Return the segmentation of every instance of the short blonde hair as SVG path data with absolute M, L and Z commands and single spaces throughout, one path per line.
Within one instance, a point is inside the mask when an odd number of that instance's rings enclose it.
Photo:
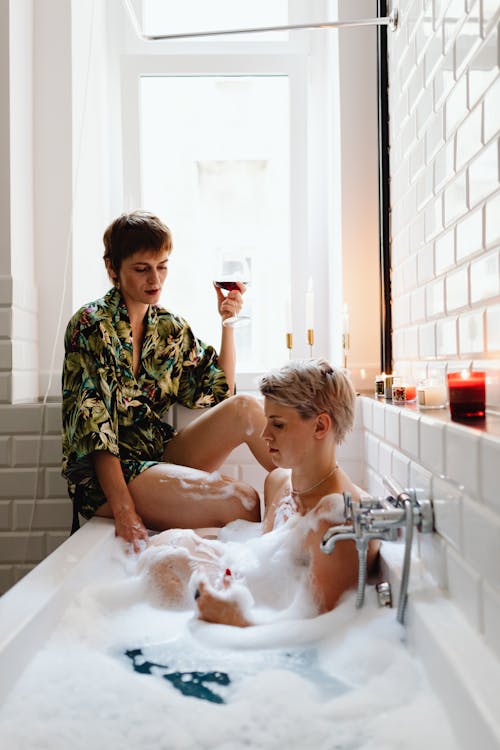
M 350 381 L 342 370 L 332 366 L 324 359 L 313 359 L 311 360 L 300 360 L 289 362 L 278 370 L 274 370 L 262 377 L 259 384 L 261 394 L 274 400 L 284 406 L 294 408 L 302 418 L 307 419 L 324 412 L 332 418 L 332 427 L 337 443 L 341 443 L 354 424 L 356 394 Z

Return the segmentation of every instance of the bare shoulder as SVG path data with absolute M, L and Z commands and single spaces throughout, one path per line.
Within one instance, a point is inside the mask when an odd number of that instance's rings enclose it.
M 323 497 L 311 513 L 312 518 L 316 520 L 316 524 L 331 525 L 341 524 L 345 522 L 345 503 L 343 493 L 332 493 Z
M 264 487 L 265 492 L 270 494 L 278 492 L 283 487 L 290 481 L 290 471 L 286 469 L 277 468 L 269 472 L 265 480 Z

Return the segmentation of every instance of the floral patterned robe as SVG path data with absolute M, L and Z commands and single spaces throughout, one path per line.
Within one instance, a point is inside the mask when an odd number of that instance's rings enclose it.
M 63 458 L 62 472 L 68 482 L 68 492 L 82 516 L 89 518 L 105 500 L 94 470 L 90 455 L 94 451 L 105 450 L 119 457 L 126 482 L 161 460 L 166 445 L 175 433 L 174 427 L 162 420 L 175 401 L 193 409 L 211 406 L 226 398 L 229 391 L 223 371 L 219 368 L 216 351 L 195 337 L 185 320 L 153 304 L 149 307 L 139 373 L 136 380 L 132 368 L 132 335 L 127 309 L 117 289 L 111 289 L 104 297 L 80 309 L 71 319 L 66 329 L 63 377 Z

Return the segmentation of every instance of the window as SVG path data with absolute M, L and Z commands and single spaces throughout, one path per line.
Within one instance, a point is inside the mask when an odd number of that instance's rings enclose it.
M 198 335 L 218 348 L 221 329 L 211 282 L 221 265 L 244 268 L 250 282 L 243 310 L 252 317 L 250 326 L 236 330 L 238 357 L 238 386 L 250 388 L 254 373 L 282 364 L 288 357 L 286 333 L 293 330 L 293 357 L 323 356 L 340 362 L 344 272 L 341 249 L 345 233 L 339 187 L 342 174 L 352 175 L 354 162 L 340 157 L 338 54 L 336 33 L 318 31 L 290 33 L 272 41 L 268 35 L 249 35 L 230 45 L 231 37 L 153 43 L 130 41 L 121 65 L 124 201 L 126 210 L 140 206 L 155 211 L 171 226 L 175 246 L 162 304 L 187 318 Z M 216 16 L 223 3 L 210 3 L 210 20 L 196 13 L 188 28 L 239 28 L 320 20 L 318 5 L 291 0 L 269 4 L 252 18 Z M 145 33 L 186 31 L 185 17 L 178 16 L 173 26 L 160 11 L 171 12 L 173 4 L 143 1 L 141 19 Z M 308 346 L 306 333 L 306 300 L 311 278 L 314 286 L 314 351 Z M 344 194 L 360 199 L 360 185 Z M 359 127 L 356 116 L 349 123 L 346 134 Z M 232 11 L 243 7 L 244 3 L 231 2 Z M 269 7 L 278 12 L 282 15 L 270 18 Z
M 250 325 L 237 331 L 239 368 L 246 370 L 279 365 L 282 361 L 285 324 L 285 294 L 289 287 L 289 97 L 287 76 L 152 76 L 140 78 L 140 144 L 142 183 L 142 203 L 171 223 L 175 247 L 170 266 L 171 271 L 162 302 L 173 311 L 182 311 L 198 334 L 206 341 L 214 341 L 219 337 L 220 322 L 211 281 L 221 274 L 233 271 L 248 284 L 244 311 L 250 315 Z
M 173 230 L 174 248 L 162 304 L 187 318 L 198 336 L 218 347 L 220 339 L 220 324 L 212 282 L 218 272 L 234 267 L 245 269 L 241 280 L 249 282 L 243 310 L 252 318 L 249 326 L 237 330 L 238 372 L 256 372 L 281 365 L 286 357 L 287 311 L 295 282 L 307 278 L 303 238 L 307 216 L 307 185 L 304 144 L 307 110 L 304 60 L 300 56 L 244 55 L 214 56 L 202 54 L 130 57 L 125 67 L 126 115 L 124 119 L 126 183 L 129 207 L 141 206 L 159 214 Z

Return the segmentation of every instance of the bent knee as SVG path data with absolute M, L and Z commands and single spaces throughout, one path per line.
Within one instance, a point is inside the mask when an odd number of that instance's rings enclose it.
M 262 402 L 254 396 L 247 394 L 236 394 L 230 398 L 231 407 L 235 417 L 245 424 L 249 436 L 253 431 L 262 429 L 261 422 L 264 414 Z
M 231 401 L 235 408 L 242 413 L 261 413 L 263 410 L 262 402 L 255 396 L 248 394 L 240 393 L 231 397 Z

